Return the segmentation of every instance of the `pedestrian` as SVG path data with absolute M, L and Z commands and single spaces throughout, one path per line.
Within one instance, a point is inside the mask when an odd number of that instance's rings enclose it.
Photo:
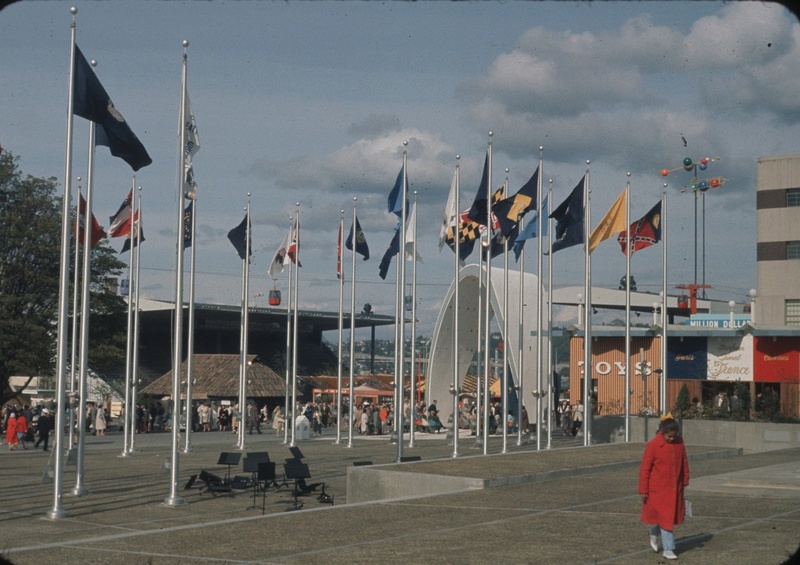
M 20 411 L 17 415 L 16 421 L 16 425 L 18 440 L 23 445 L 23 449 L 27 450 L 27 444 L 28 424 L 26 416 L 24 411 Z
M 568 400 L 562 400 L 558 408 L 558 413 L 560 417 L 560 423 L 562 431 L 562 435 L 565 436 L 569 434 L 570 426 L 571 425 L 570 418 L 570 406 Z
M 238 433 L 240 416 L 239 406 L 237 402 L 233 407 L 231 411 L 231 424 L 232 434 Z
M 17 416 L 15 410 L 10 410 L 6 424 L 6 441 L 9 446 L 9 451 L 16 450 L 19 440 L 17 433 Z
M 275 407 L 272 413 L 273 422 L 272 427 L 275 431 L 276 438 L 281 436 L 280 435 L 284 428 L 284 417 L 280 405 Z
M 48 451 L 49 434 L 53 427 L 53 425 L 49 410 L 45 408 L 39 417 L 37 423 L 37 439 L 34 445 L 34 450 L 38 449 L 39 444 L 42 443 L 43 451 Z
M 577 404 L 571 409 L 572 413 L 572 435 L 576 436 L 582 427 L 584 416 L 584 407 L 581 400 L 578 398 Z
M 107 425 L 106 420 L 105 411 L 101 409 L 96 410 L 95 426 L 96 436 L 105 436 L 105 430 Z
M 663 549 L 663 557 L 670 560 L 676 560 L 674 534 L 674 526 L 683 523 L 685 514 L 684 488 L 689 484 L 689 470 L 687 454 L 677 421 L 669 413 L 662 421 L 655 437 L 647 443 L 640 467 L 638 491 L 642 498 L 641 521 L 649 525 L 650 547 L 658 553 L 658 537 L 660 533 Z
M 252 435 L 254 428 L 260 435 L 262 432 L 260 428 L 260 420 L 258 407 L 255 404 L 251 399 L 246 408 L 246 422 L 249 435 Z

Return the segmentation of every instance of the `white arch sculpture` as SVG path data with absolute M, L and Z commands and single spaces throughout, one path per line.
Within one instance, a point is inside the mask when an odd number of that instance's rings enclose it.
M 443 414 L 452 414 L 453 400 L 450 389 L 453 382 L 454 344 L 453 333 L 454 283 L 451 283 L 439 313 L 432 338 L 431 350 L 426 379 L 426 392 L 427 404 L 436 399 Z M 463 382 L 463 378 L 477 350 L 479 335 L 478 327 L 479 297 L 479 265 L 471 264 L 461 268 L 459 285 L 459 382 Z M 538 421 L 535 399 L 531 393 L 537 388 L 536 357 L 536 305 L 538 276 L 524 272 L 523 344 L 524 372 L 522 383 L 522 400 L 531 422 Z M 519 288 L 520 278 L 518 270 L 508 270 L 508 336 L 503 335 L 503 340 L 507 347 L 510 373 L 509 386 L 517 386 L 519 354 Z M 503 291 L 504 283 L 503 268 L 491 268 L 491 315 L 496 321 L 502 335 L 504 327 Z M 485 276 L 480 291 L 485 299 Z M 482 384 L 483 366 L 478 372 Z M 543 291 L 543 304 L 546 304 L 547 294 Z M 516 413 L 516 404 L 508 408 Z M 543 332 L 546 332 L 546 319 L 543 323 Z M 546 345 L 543 341 L 543 351 L 546 356 Z M 481 308 L 485 313 L 485 304 L 481 303 Z M 543 378 L 543 387 L 548 381 Z

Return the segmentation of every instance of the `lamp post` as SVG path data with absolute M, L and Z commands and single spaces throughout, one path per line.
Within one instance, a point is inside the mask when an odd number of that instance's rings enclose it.
M 730 311 L 729 316 L 729 327 L 733 330 L 735 325 L 734 314 L 734 308 L 736 304 L 734 300 L 730 300 L 728 303 Z
M 754 324 L 756 321 L 756 301 L 757 291 L 755 288 L 751 288 L 748 293 L 750 300 L 751 305 L 750 308 L 751 323 Z

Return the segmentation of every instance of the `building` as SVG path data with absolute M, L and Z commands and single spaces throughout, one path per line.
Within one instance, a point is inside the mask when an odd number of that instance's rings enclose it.
M 800 326 L 800 154 L 791 155 L 762 157 L 757 160 L 756 218 L 757 222 L 757 307 L 754 320 L 756 324 Z

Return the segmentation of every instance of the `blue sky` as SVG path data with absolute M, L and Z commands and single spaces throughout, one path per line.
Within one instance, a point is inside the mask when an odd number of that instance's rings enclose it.
M 0 11 L 0 50 L 2 58 L 0 145 L 18 156 L 24 173 L 63 180 L 71 6 L 77 6 L 77 42 L 88 59 L 98 60 L 97 75 L 154 160 L 135 177 L 144 197 L 143 296 L 169 300 L 174 296 L 175 219 L 177 207 L 177 128 L 181 81 L 182 39 L 190 40 L 188 86 L 202 144 L 194 159 L 200 206 L 197 228 L 197 301 L 237 305 L 240 294 L 241 263 L 225 234 L 240 221 L 250 191 L 253 219 L 252 304 L 264 306 L 273 281 L 265 274 L 299 201 L 301 212 L 301 307 L 333 311 L 339 309 L 334 247 L 341 209 L 349 229 L 354 196 L 373 258 L 358 262 L 357 311 L 367 301 L 381 314 L 393 313 L 394 268 L 385 282 L 378 277 L 378 263 L 392 236 L 395 220 L 386 210 L 386 199 L 401 165 L 403 141 L 408 140 L 410 189 L 418 191 L 418 239 L 423 263 L 418 265 L 419 333 L 429 334 L 452 276 L 452 252 L 437 250 L 439 227 L 458 153 L 461 157 L 462 208 L 472 201 L 479 182 L 488 136 L 492 130 L 494 185 L 499 186 L 508 167 L 511 191 L 519 189 L 536 167 L 539 146 L 544 146 L 544 179 L 553 179 L 554 201 L 563 201 L 591 163 L 592 223 L 596 224 L 632 176 L 632 220 L 641 216 L 662 196 L 661 169 L 679 167 L 684 157 L 722 157 L 705 172 L 731 179 L 723 188 L 706 194 L 706 282 L 714 286 L 708 297 L 741 301 L 755 284 L 755 169 L 759 156 L 800 153 L 800 27 L 795 17 L 779 4 L 751 2 L 105 2 L 18 2 Z M 694 204 L 692 195 L 679 192 L 691 179 L 682 169 L 669 175 L 669 285 L 692 283 L 694 262 Z M 95 159 L 94 211 L 105 227 L 131 186 L 131 169 L 100 146 Z M 626 267 L 618 246 L 609 240 L 593 253 L 593 283 L 615 288 Z M 632 271 L 641 289 L 659 291 L 662 253 L 659 246 L 633 255 Z M 583 278 L 582 250 L 577 246 L 554 255 L 555 287 L 579 285 Z M 73 174 L 85 178 L 88 123 L 75 117 Z M 534 265 L 534 245 L 527 245 L 527 271 Z M 276 282 L 286 291 L 286 272 Z

